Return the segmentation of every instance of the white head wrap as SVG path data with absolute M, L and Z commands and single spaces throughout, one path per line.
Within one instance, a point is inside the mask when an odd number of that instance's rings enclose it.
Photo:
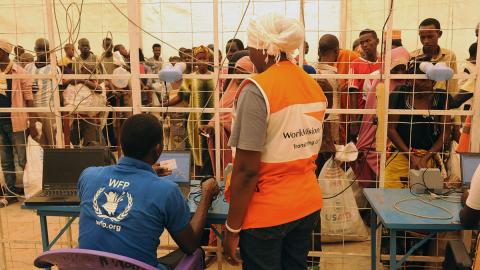
M 280 15 L 276 13 L 270 13 L 254 19 L 251 19 L 247 30 L 248 40 L 248 46 L 257 49 L 264 49 L 268 55 L 275 56 L 277 62 L 280 58 L 280 53 L 285 52 L 290 59 L 294 51 L 300 47 L 304 39 L 304 28 L 298 20 Z

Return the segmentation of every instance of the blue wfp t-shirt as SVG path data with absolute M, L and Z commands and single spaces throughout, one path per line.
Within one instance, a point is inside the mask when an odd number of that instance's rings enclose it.
M 176 183 L 157 176 L 150 165 L 142 161 L 127 157 L 122 157 L 117 165 L 105 167 L 90 167 L 83 171 L 79 180 L 79 194 L 81 201 L 81 208 L 79 226 L 79 248 L 89 249 L 109 252 L 129 257 L 149 264 L 158 267 L 156 252 L 160 243 L 159 239 L 165 228 L 172 234 L 180 233 L 190 222 L 190 211 L 187 203 Z

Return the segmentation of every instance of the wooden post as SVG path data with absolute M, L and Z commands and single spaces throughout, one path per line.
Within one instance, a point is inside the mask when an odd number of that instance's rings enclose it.
M 62 136 L 63 132 L 62 127 L 62 119 L 60 109 L 60 93 L 58 85 L 61 83 L 58 79 L 56 55 L 54 51 L 50 53 L 51 75 L 50 73 L 53 83 L 53 85 L 56 86 L 52 94 L 53 96 L 53 111 L 55 115 L 56 135 L 56 146 L 60 148 L 64 148 L 64 141 Z M 48 38 L 50 47 L 48 48 L 51 50 L 56 47 L 55 42 L 55 34 L 53 10 L 52 0 L 45 0 L 46 16 Z
M 55 115 L 56 135 L 56 146 L 59 148 L 65 148 L 65 142 L 63 136 L 63 123 L 60 108 L 61 106 L 60 101 L 60 97 L 59 84 L 62 82 L 58 79 L 56 55 L 55 51 L 51 51 L 50 56 L 51 72 L 51 76 L 54 87 L 53 96 L 53 111 Z M 55 40 L 55 34 L 53 8 L 53 4 L 51 0 L 45 0 L 47 27 L 48 38 L 50 47 L 48 48 L 51 50 L 56 47 Z M 71 247 L 73 246 L 72 239 L 72 231 L 70 227 L 66 231 L 67 244 Z M 69 218 L 64 218 L 65 224 L 68 222 Z M 62 44 L 59 44 L 61 48 Z M 52 108 L 50 104 L 48 105 Z
M 136 114 L 141 113 L 141 87 L 140 80 L 139 53 L 140 35 L 140 31 L 138 27 L 140 24 L 139 20 L 138 5 L 138 0 L 128 0 L 128 15 L 131 21 L 128 21 L 128 29 L 130 45 L 130 56 L 131 80 L 132 110 L 135 115 Z
M 213 0 L 213 17 L 214 51 L 214 76 L 215 80 L 214 85 L 216 86 L 214 90 L 214 107 L 215 111 L 214 113 L 215 127 L 214 125 L 215 133 L 215 170 L 216 180 L 220 182 L 223 168 L 221 166 L 221 153 L 222 149 L 220 142 L 220 138 L 221 134 L 220 129 L 220 115 L 218 110 L 219 108 L 220 91 L 224 89 L 220 89 L 220 85 L 218 79 L 221 71 L 219 55 L 219 51 L 220 47 L 219 42 L 219 11 L 218 0 Z
M 220 47 L 219 44 L 219 9 L 218 0 L 213 0 L 213 23 L 214 45 L 214 79 L 215 77 L 214 85 L 216 86 L 214 90 L 214 113 L 215 127 L 214 125 L 215 133 L 215 141 L 214 146 L 215 152 L 215 170 L 216 180 L 219 181 L 221 180 L 221 175 L 223 170 L 222 166 L 221 157 L 222 149 L 220 141 L 221 132 L 220 119 L 219 108 L 220 90 L 221 92 L 220 85 L 218 80 L 220 73 L 220 68 L 219 54 L 218 52 Z M 216 250 L 217 264 L 217 269 L 222 270 L 223 268 L 223 253 L 222 240 L 217 236 L 217 246 Z M 221 231 L 221 226 L 218 226 L 220 233 Z
M 389 7 L 389 11 L 391 14 L 387 22 L 387 36 L 385 42 L 385 47 L 384 54 L 383 61 L 383 69 L 382 73 L 384 74 L 384 83 L 383 104 L 377 104 L 377 109 L 381 109 L 381 113 L 383 114 L 384 128 L 381 132 L 380 136 L 381 140 L 376 142 L 377 146 L 379 143 L 383 150 L 381 153 L 380 168 L 380 177 L 379 175 L 380 187 L 382 188 L 384 187 L 385 177 L 386 155 L 387 132 L 388 128 L 388 118 L 389 112 L 388 108 L 389 104 L 390 74 L 391 57 L 392 43 L 392 36 L 393 14 L 393 2 L 388 1 L 391 3 Z
M 306 31 L 305 32 L 304 39 L 300 46 L 299 51 L 299 58 L 298 65 L 302 68 L 305 61 L 304 60 L 305 56 L 304 52 Z M 299 13 L 299 20 L 301 23 L 303 27 L 305 27 L 304 14 L 304 0 L 300 0 Z

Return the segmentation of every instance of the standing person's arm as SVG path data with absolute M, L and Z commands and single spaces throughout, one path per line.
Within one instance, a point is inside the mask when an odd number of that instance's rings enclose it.
M 476 170 L 471 180 L 471 187 L 469 191 L 466 191 L 462 197 L 462 203 L 463 207 L 460 212 L 460 220 L 461 224 L 467 228 L 471 228 L 472 227 L 477 226 L 480 221 L 480 165 Z
M 444 115 L 440 117 L 440 135 L 429 150 L 429 155 L 436 153 L 441 151 L 450 138 L 451 132 L 451 116 L 446 116 Z
M 184 100 L 188 100 L 190 93 L 189 89 L 188 91 L 182 84 L 183 80 L 182 78 L 181 80 L 174 82 L 171 83 L 172 90 L 176 90 L 178 89 L 180 90 L 176 96 L 171 99 L 170 99 L 163 101 L 162 106 L 168 107 L 177 105 L 178 104 Z
M 410 149 L 409 148 L 403 140 L 397 130 L 397 126 L 399 121 L 400 116 L 398 115 L 389 115 L 388 120 L 389 124 L 388 125 L 388 137 L 399 151 L 403 153 L 408 153 Z
M 362 86 L 361 84 L 361 80 L 359 79 L 349 79 L 348 81 L 348 85 L 347 90 L 349 94 L 348 107 L 350 109 L 357 109 L 357 105 L 358 95 Z M 355 61 L 349 69 L 349 74 L 358 74 L 355 63 Z M 351 115 L 352 118 L 355 115 Z
M 167 228 L 171 234 L 173 239 L 186 254 L 192 254 L 199 247 L 208 212 L 212 202 L 219 192 L 219 188 L 215 179 L 212 178 L 202 183 L 202 195 L 196 211 L 189 223 L 179 231 L 176 230 L 176 224 L 184 222 L 185 215 L 190 216 L 190 212 L 185 200 L 179 190 L 177 190 L 176 199 L 171 208 L 171 216 L 166 218 L 171 222 L 167 222 Z M 184 205 L 177 205 L 182 204 Z
M 357 104 L 358 94 L 359 90 L 356 88 L 349 87 L 348 90 L 349 94 L 349 98 L 348 107 L 350 109 L 357 109 Z
M 267 105 L 259 89 L 252 84 L 248 84 L 243 90 L 239 97 L 237 108 L 237 115 L 235 122 L 234 129 L 230 138 L 230 146 L 236 147 L 236 152 L 230 187 L 230 204 L 228 216 L 226 223 L 227 229 L 224 246 L 227 261 L 231 264 L 236 265 L 241 262 L 236 256 L 236 252 L 239 242 L 239 233 L 251 199 L 256 189 L 261 158 L 261 154 L 265 141 L 267 125 Z
M 452 128 L 451 124 L 452 122 L 452 117 L 448 115 L 442 115 L 438 123 L 440 126 L 440 134 L 437 139 L 430 148 L 428 153 L 423 157 L 423 161 L 422 166 L 428 164 L 428 160 L 436 153 L 441 152 L 444 148 L 446 144 L 451 138 Z M 450 109 L 449 107 L 449 103 L 452 99 L 452 96 L 446 93 L 444 95 L 439 93 L 440 94 L 434 94 L 434 98 L 436 97 L 439 101 L 440 105 L 436 108 L 434 107 L 433 109 L 441 109 L 446 110 Z
M 21 82 L 21 89 L 23 97 L 25 101 L 25 105 L 28 107 L 34 107 L 33 95 L 32 88 L 32 80 L 28 79 L 22 79 Z M 29 135 L 33 138 L 31 139 L 36 139 L 38 136 L 38 132 L 35 125 L 36 119 L 35 121 L 36 115 L 37 114 L 33 112 L 29 112 L 28 114 L 29 130 Z
M 226 237 L 224 246 L 226 258 L 228 262 L 235 265 L 241 262 L 236 256 L 236 252 L 239 242 L 239 233 L 230 231 L 229 229 L 240 230 L 248 208 L 249 203 L 255 191 L 258 180 L 258 172 L 260 165 L 261 152 L 244 150 L 237 148 L 230 189 L 231 195 L 231 201 L 226 224 L 229 228 L 226 233 Z
M 333 106 L 334 100 L 333 98 L 334 94 L 334 90 L 332 86 L 327 80 L 323 79 L 318 79 L 317 82 L 321 88 L 327 99 L 327 108 L 331 109 Z M 328 114 L 325 114 L 325 120 L 328 116 Z
M 348 95 L 348 101 L 347 103 L 348 109 L 358 109 L 358 99 L 361 94 L 361 90 L 363 86 L 361 79 L 350 79 L 348 83 L 348 89 L 347 87 Z M 360 115 L 350 115 L 348 116 L 349 121 L 347 139 L 354 139 L 358 134 L 360 128 L 360 124 L 356 122 L 359 120 Z M 349 74 L 359 74 L 356 69 L 354 64 L 349 70 Z

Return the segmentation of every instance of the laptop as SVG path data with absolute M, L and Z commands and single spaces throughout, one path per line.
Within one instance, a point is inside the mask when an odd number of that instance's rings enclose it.
M 80 202 L 77 185 L 79 177 L 83 170 L 89 167 L 96 166 L 102 166 L 106 165 L 105 154 L 106 149 L 100 148 L 82 148 L 80 149 L 44 149 L 43 166 L 43 177 L 42 190 L 25 201 L 25 205 L 78 205 Z
M 470 187 L 473 176 L 477 168 L 480 164 L 480 153 L 460 153 L 460 164 L 461 172 L 462 188 L 465 189 L 469 189 Z
M 178 184 L 179 187 L 183 194 L 187 197 L 190 191 L 191 162 L 191 153 L 188 151 L 163 151 L 160 157 L 157 161 L 160 165 L 169 169 L 172 170 L 172 174 L 165 178 Z

